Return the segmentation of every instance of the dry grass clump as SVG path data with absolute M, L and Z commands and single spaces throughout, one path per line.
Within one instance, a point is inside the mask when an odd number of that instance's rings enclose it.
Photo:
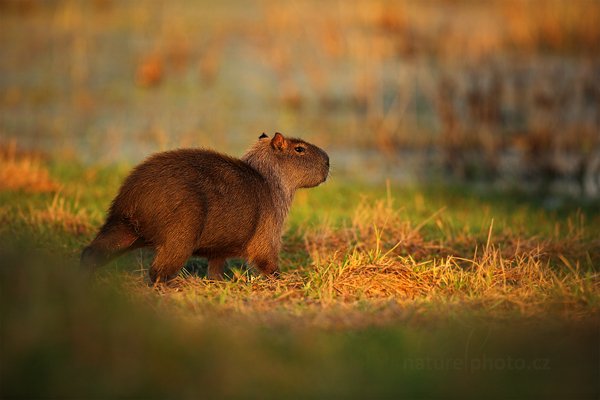
M 78 235 L 86 234 L 92 231 L 91 219 L 86 210 L 79 206 L 78 200 L 68 200 L 57 193 L 49 204 L 44 208 L 31 208 L 27 214 L 21 211 L 23 220 L 30 225 L 37 228 L 48 226 L 57 227 L 66 232 Z
M 545 239 L 510 237 L 501 234 L 501 243 L 495 240 L 491 223 L 486 242 L 478 244 L 474 238 L 467 238 L 474 244 L 465 255 L 463 239 L 436 244 L 424 239 L 420 231 L 427 221 L 439 217 L 440 211 L 416 226 L 402 219 L 399 211 L 386 202 L 378 202 L 371 206 L 364 204 L 358 207 L 349 227 L 337 230 L 327 229 L 306 234 L 306 248 L 312 260 L 306 265 L 284 267 L 282 277 L 277 280 L 254 276 L 250 271 L 234 270 L 231 281 L 215 282 L 186 273 L 170 287 L 159 288 L 160 306 L 171 312 L 178 309 L 184 318 L 249 318 L 266 322 L 296 320 L 333 327 L 344 327 L 383 322 L 401 317 L 420 316 L 426 313 L 444 315 L 458 308 L 500 316 L 513 315 L 540 316 L 548 312 L 558 313 L 568 318 L 582 318 L 599 313 L 600 274 L 593 269 L 589 253 L 599 249 L 598 243 L 590 239 L 580 225 L 580 235 L 566 239 Z M 420 257 L 403 254 L 407 249 L 444 249 L 437 253 L 416 252 Z M 136 278 L 133 282 L 137 293 L 156 301 L 152 291 L 140 288 Z M 562 240 L 566 241 L 563 246 L 556 245 Z
M 38 154 L 30 152 L 22 152 L 17 149 L 16 142 L 13 141 L 7 145 L 0 146 L 0 190 L 23 190 L 29 192 L 52 192 L 58 190 L 58 184 L 51 178 L 49 173 L 43 164 L 42 157 Z

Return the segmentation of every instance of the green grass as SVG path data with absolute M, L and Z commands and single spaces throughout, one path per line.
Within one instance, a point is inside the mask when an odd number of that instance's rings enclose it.
M 283 397 L 455 397 L 517 398 L 530 397 L 597 398 L 599 289 L 598 282 L 600 218 L 596 208 L 565 203 L 562 209 L 546 212 L 537 199 L 491 192 L 480 193 L 467 188 L 376 186 L 334 180 L 314 190 L 299 192 L 288 221 L 281 258 L 282 278 L 274 282 L 257 276 L 238 261 L 230 261 L 229 280 L 218 284 L 204 279 L 205 262 L 193 259 L 172 286 L 153 288 L 147 285 L 146 271 L 152 254 L 140 251 L 115 261 L 91 277 L 77 267 L 78 252 L 92 238 L 128 167 L 85 167 L 73 161 L 52 161 L 47 167 L 60 188 L 57 194 L 0 190 L 1 324 L 0 397 L 142 398 Z

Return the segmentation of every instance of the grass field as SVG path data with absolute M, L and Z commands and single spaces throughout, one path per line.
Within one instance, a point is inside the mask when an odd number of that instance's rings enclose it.
M 287 226 L 281 258 L 282 279 L 263 279 L 240 262 L 230 261 L 227 282 L 213 282 L 205 279 L 206 263 L 193 259 L 170 287 L 149 287 L 146 270 L 153 255 L 142 250 L 117 260 L 91 277 L 77 268 L 79 251 L 92 237 L 129 166 L 83 166 L 74 160 L 50 160 L 15 152 L 3 154 L 0 171 L 13 171 L 3 177 L 0 190 L 1 290 L 1 397 L 70 398 L 341 397 L 445 397 L 452 396 L 597 398 L 600 218 L 597 208 L 565 204 L 550 212 L 532 198 L 433 185 L 422 187 L 372 186 L 334 179 L 314 190 L 298 192 Z

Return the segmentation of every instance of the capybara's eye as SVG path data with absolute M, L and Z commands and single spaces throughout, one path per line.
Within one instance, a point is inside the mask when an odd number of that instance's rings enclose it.
M 305 150 L 305 148 L 300 146 L 296 146 L 294 150 L 298 153 L 303 153 Z

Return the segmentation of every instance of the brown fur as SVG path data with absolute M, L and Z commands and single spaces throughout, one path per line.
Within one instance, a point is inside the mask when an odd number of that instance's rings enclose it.
M 209 258 L 208 278 L 221 279 L 226 258 L 244 257 L 264 274 L 278 274 L 278 255 L 280 250 L 282 229 L 295 192 L 299 188 L 314 187 L 325 181 L 329 170 L 329 158 L 323 150 L 299 139 L 285 138 L 277 132 L 272 140 L 263 134 L 241 159 L 202 149 L 182 149 L 155 154 L 134 169 L 126 179 L 111 206 L 105 223 L 92 243 L 82 251 L 81 264 L 95 268 L 132 249 L 147 246 L 154 248 L 157 252 L 150 271 L 151 282 L 167 281 L 177 275 L 188 258 L 193 255 Z

